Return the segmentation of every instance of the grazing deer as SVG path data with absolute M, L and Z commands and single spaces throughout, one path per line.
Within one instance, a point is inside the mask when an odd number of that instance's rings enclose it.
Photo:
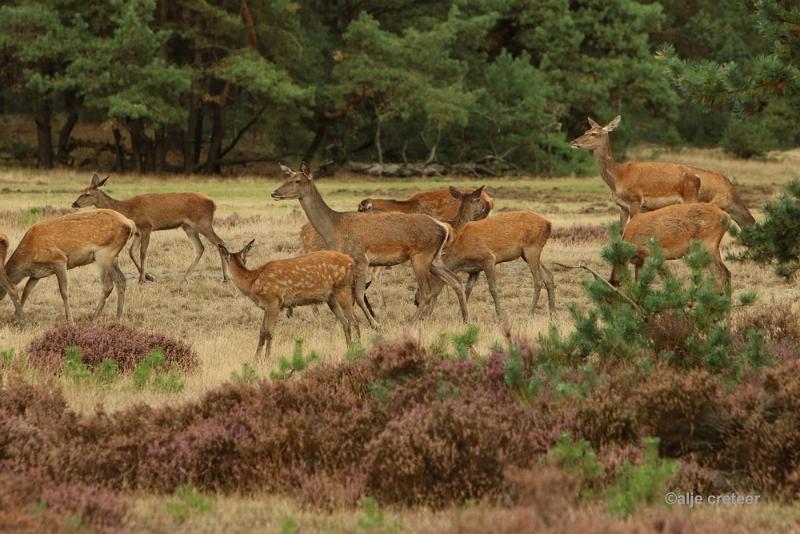
M 481 188 L 470 193 L 464 193 L 454 188 L 450 188 L 451 195 L 460 201 L 459 211 L 453 223 L 456 234 L 454 242 L 444 251 L 443 258 L 444 265 L 454 272 L 469 272 L 465 293 L 468 299 L 481 271 L 485 273 L 490 292 L 493 298 L 498 318 L 504 322 L 507 318 L 501 307 L 496 282 L 495 265 L 521 258 L 529 264 L 535 286 L 530 312 L 533 316 L 537 306 L 542 286 L 546 287 L 551 318 L 555 311 L 555 298 L 554 281 L 551 273 L 541 262 L 541 253 L 551 233 L 551 223 L 537 214 L 527 211 L 506 212 L 479 220 L 472 220 L 482 209 L 480 198 Z M 441 284 L 432 281 L 434 299 L 441 290 Z
M 351 344 L 351 326 L 355 327 L 357 335 L 360 339 L 360 330 L 353 312 L 354 261 L 347 255 L 333 251 L 315 252 L 287 259 L 270 261 L 252 271 L 246 267 L 246 257 L 255 240 L 251 240 L 243 249 L 231 254 L 222 243 L 218 246 L 224 260 L 227 264 L 233 281 L 240 291 L 264 311 L 264 315 L 255 356 L 257 360 L 266 341 L 265 358 L 270 354 L 274 328 L 281 308 L 322 303 L 327 303 L 343 328 L 347 346 Z
M 73 213 L 41 221 L 30 227 L 5 265 L 6 274 L 10 283 L 16 286 L 22 279 L 28 277 L 20 301 L 22 307 L 39 280 L 51 275 L 56 275 L 61 296 L 64 304 L 67 321 L 73 323 L 66 270 L 94 263 L 99 267 L 103 288 L 99 302 L 92 316 L 93 321 L 102 311 L 108 297 L 115 287 L 117 291 L 117 319 L 121 318 L 123 312 L 126 283 L 125 277 L 118 265 L 118 255 L 136 231 L 135 223 L 114 210 L 99 209 L 94 211 Z M 0 299 L 5 295 L 6 290 L 0 288 Z
M 459 210 L 459 201 L 453 198 L 448 187 L 436 190 L 417 193 L 405 200 L 383 199 L 376 199 L 368 198 L 361 201 L 357 210 L 361 212 L 367 211 L 382 212 L 393 211 L 405 213 L 425 213 L 441 221 L 449 222 L 454 220 Z M 486 191 L 481 192 L 481 211 L 475 215 L 476 219 L 486 218 L 494 207 L 494 200 Z M 463 194 L 472 192 L 465 188 L 458 188 Z
M 709 202 L 717 205 L 732 216 L 741 227 L 748 226 L 755 221 L 728 178 L 721 174 L 691 166 L 658 162 L 636 162 L 616 163 L 612 154 L 609 133 L 619 125 L 621 117 L 617 116 L 604 127 L 588 117 L 590 128 L 581 136 L 572 141 L 572 148 L 592 151 L 602 177 L 610 189 L 616 203 L 621 207 L 620 224 L 623 229 L 628 220 L 640 211 L 648 211 L 676 203 Z
M 322 235 L 330 249 L 345 253 L 355 260 L 355 299 L 373 329 L 380 326 L 366 306 L 364 299 L 368 265 L 387 266 L 397 265 L 410 260 L 420 288 L 421 303 L 411 320 L 415 322 L 430 304 L 430 274 L 441 280 L 455 291 L 458 297 L 463 320 L 469 322 L 464 291 L 457 277 L 450 271 L 434 264 L 451 235 L 451 227 L 425 214 L 337 212 L 330 208 L 321 197 L 304 163 L 299 172 L 281 165 L 289 179 L 271 194 L 273 199 L 298 199 L 312 225 Z
M 125 200 L 115 200 L 101 189 L 109 177 L 102 180 L 94 173 L 89 187 L 83 190 L 72 205 L 76 208 L 91 206 L 115 210 L 134 221 L 137 228 L 137 234 L 129 250 L 129 255 L 139 271 L 139 283 L 153 280 L 152 276 L 146 272 L 145 263 L 151 232 L 182 228 L 194 246 L 196 257 L 182 278 L 184 282 L 202 257 L 205 249 L 198 234 L 204 235 L 213 245 L 223 244 L 223 240 L 213 230 L 213 219 L 216 207 L 214 200 L 203 193 L 171 193 L 138 195 Z M 228 281 L 226 263 L 221 258 L 224 283 Z M 134 255 L 134 247 L 139 247 L 139 260 Z
M 16 288 L 8 279 L 4 266 L 7 253 L 9 246 L 9 242 L 8 237 L 4 234 L 0 232 L 0 291 L 7 292 L 12 300 L 15 310 L 15 315 L 17 323 L 22 323 L 24 319 L 24 315 L 22 309 L 22 305 Z
M 636 253 L 631 262 L 635 266 L 634 275 L 636 279 L 645 260 L 650 254 L 649 242 L 653 239 L 660 245 L 667 260 L 679 259 L 689 252 L 691 242 L 697 240 L 709 253 L 722 285 L 730 283 L 730 272 L 722 261 L 719 248 L 720 243 L 730 224 L 730 217 L 716 205 L 709 203 L 693 203 L 672 205 L 649 212 L 640 213 L 631 218 L 622 235 L 623 240 L 632 243 L 636 249 Z M 609 282 L 614 286 L 618 286 L 620 278 L 619 268 L 613 268 Z

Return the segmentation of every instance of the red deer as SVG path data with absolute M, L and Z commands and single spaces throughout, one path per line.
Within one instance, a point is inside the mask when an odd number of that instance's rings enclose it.
M 106 301 L 113 289 L 117 289 L 117 319 L 121 318 L 123 312 L 126 280 L 118 265 L 118 255 L 135 232 L 136 228 L 134 222 L 115 211 L 106 209 L 100 209 L 90 212 L 74 213 L 41 221 L 30 227 L 5 265 L 6 274 L 11 284 L 16 285 L 24 278 L 29 277 L 21 297 L 22 306 L 40 279 L 52 275 L 56 276 L 61 296 L 64 304 L 67 321 L 73 322 L 69 301 L 67 270 L 94 263 L 99 267 L 103 289 L 92 319 L 96 319 L 102 311 Z M 6 291 L 0 288 L 0 299 L 4 296 Z
M 75 208 L 90 206 L 115 210 L 134 221 L 137 227 L 137 234 L 129 250 L 129 255 L 139 271 L 139 283 L 153 280 L 152 276 L 146 272 L 145 263 L 151 232 L 174 229 L 181 227 L 189 238 L 195 250 L 195 258 L 183 277 L 184 282 L 200 260 L 204 252 L 204 247 L 198 235 L 203 234 L 213 245 L 223 244 L 223 240 L 213 230 L 213 219 L 216 207 L 214 200 L 203 193 L 167 193 L 138 195 L 125 200 L 117 200 L 111 197 L 100 188 L 105 184 L 109 177 L 102 180 L 94 173 L 90 186 L 83 190 L 73 204 Z M 228 282 L 228 277 L 225 263 L 222 259 L 223 281 Z M 139 260 L 134 255 L 134 247 L 139 247 Z
M 446 267 L 454 272 L 469 272 L 465 293 L 468 299 L 481 271 L 485 273 L 490 292 L 493 298 L 498 318 L 504 322 L 507 318 L 501 307 L 496 282 L 495 265 L 521 258 L 529 265 L 535 286 L 529 313 L 534 314 L 542 286 L 546 286 L 550 316 L 555 313 L 555 290 L 552 274 L 541 262 L 541 253 L 551 233 L 551 223 L 537 214 L 527 211 L 506 212 L 478 220 L 473 220 L 475 214 L 481 210 L 480 193 L 482 188 L 467 194 L 451 187 L 451 195 L 460 201 L 460 207 L 453 224 L 456 234 L 454 242 L 444 251 L 443 260 Z M 432 281 L 434 299 L 441 290 L 441 284 Z
M 708 203 L 693 203 L 672 205 L 654 211 L 641 213 L 631 218 L 622 235 L 623 239 L 636 247 L 636 254 L 631 261 L 634 265 L 636 278 L 645 260 L 650 254 L 649 244 L 652 239 L 660 245 L 667 260 L 679 259 L 689 252 L 691 241 L 697 240 L 710 254 L 715 269 L 722 284 L 730 284 L 730 272 L 721 260 L 719 245 L 730 224 L 730 217 L 716 205 Z M 620 278 L 619 269 L 615 268 L 612 272 L 610 279 L 611 285 L 618 286 Z
M 264 311 L 264 315 L 255 356 L 257 360 L 266 342 L 265 358 L 269 356 L 276 322 L 281 308 L 322 303 L 327 303 L 343 328 L 347 346 L 351 344 L 351 326 L 356 328 L 356 335 L 360 338 L 360 330 L 353 312 L 354 261 L 347 255 L 332 251 L 321 251 L 286 259 L 270 261 L 252 271 L 246 267 L 246 257 L 255 242 L 251 240 L 243 249 L 235 253 L 230 253 L 223 244 L 217 245 L 229 268 L 230 275 L 238 289 Z
M 616 163 L 612 155 L 609 133 L 619 125 L 622 117 L 618 116 L 605 126 L 601 126 L 589 117 L 590 128 L 581 136 L 571 142 L 573 148 L 592 151 L 602 177 L 609 187 L 615 200 L 621 209 L 620 221 L 622 229 L 631 217 L 640 211 L 648 211 L 676 203 L 709 202 L 717 205 L 732 216 L 741 227 L 754 223 L 754 219 L 738 195 L 731 181 L 722 174 L 687 165 L 657 162 L 636 162 Z
M 439 220 L 449 222 L 454 220 L 458 212 L 459 206 L 458 200 L 453 198 L 448 187 L 435 190 L 417 193 L 405 200 L 383 199 L 376 199 L 368 198 L 361 201 L 358 207 L 358 211 L 371 211 L 380 212 L 393 211 L 407 213 L 425 213 Z M 494 207 L 494 199 L 484 190 L 481 194 L 481 209 L 476 215 L 476 219 L 486 218 Z M 472 192 L 465 188 L 457 188 L 462 192 L 467 193 Z
M 288 176 L 288 180 L 271 194 L 274 199 L 298 199 L 312 225 L 322 235 L 330 249 L 345 253 L 355 260 L 355 300 L 374 329 L 380 327 L 366 306 L 364 296 L 368 265 L 386 266 L 397 265 L 410 260 L 420 288 L 421 304 L 411 320 L 416 321 L 427 308 L 430 301 L 429 275 L 436 277 L 452 288 L 458 296 L 463 320 L 469 323 L 469 318 L 463 289 L 456 276 L 448 270 L 435 264 L 450 235 L 450 227 L 424 214 L 336 212 L 327 205 L 316 187 L 304 163 L 299 173 L 283 165 L 281 167 Z
M 13 303 L 15 310 L 15 317 L 17 322 L 22 323 L 24 317 L 19 296 L 15 286 L 9 282 L 4 266 L 7 253 L 9 246 L 9 242 L 8 237 L 4 234 L 0 232 L 0 291 L 8 293 Z

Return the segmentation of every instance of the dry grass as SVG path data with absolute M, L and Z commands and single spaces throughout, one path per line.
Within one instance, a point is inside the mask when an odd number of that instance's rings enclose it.
M 181 275 L 191 260 L 192 247 L 183 232 L 178 230 L 153 233 L 147 264 L 158 282 L 144 285 L 135 284 L 135 268 L 126 254 L 120 262 L 129 279 L 125 321 L 189 341 L 201 356 L 201 370 L 188 378 L 179 398 L 136 392 L 126 388 L 68 390 L 69 402 L 78 411 L 91 411 L 99 403 L 112 410 L 141 400 L 152 405 L 193 398 L 229 379 L 252 355 L 261 314 L 232 284 L 223 285 L 217 252 L 207 243 L 205 256 L 187 284 L 180 284 Z M 123 197 L 150 191 L 204 191 L 217 199 L 220 234 L 234 249 L 253 237 L 257 241 L 250 261 L 254 266 L 269 259 L 293 256 L 299 251 L 298 229 L 306 220 L 297 202 L 275 202 L 267 196 L 280 183 L 280 177 L 246 177 L 220 179 L 197 177 L 144 178 L 126 175 L 112 177 L 107 190 L 112 196 Z M 598 179 L 561 178 L 557 179 L 512 178 L 486 181 L 488 191 L 498 193 L 497 209 L 533 209 L 550 218 L 557 231 L 577 225 L 602 225 L 617 218 L 605 185 Z M 67 171 L 45 172 L 10 170 L 0 173 L 0 219 L 14 246 L 24 234 L 26 219 L 7 215 L 27 212 L 39 206 L 68 207 L 90 178 L 86 174 Z M 432 343 L 440 332 L 461 330 L 455 299 L 450 293 L 443 295 L 431 321 L 412 326 L 407 320 L 413 312 L 414 279 L 407 265 L 391 268 L 382 279 L 387 306 L 376 308 L 384 328 L 380 333 L 365 329 L 362 340 L 366 345 L 377 337 L 394 338 L 408 332 L 426 344 Z M 306 348 L 317 352 L 325 359 L 340 359 L 346 348 L 334 319 L 326 309 L 315 315 L 310 308 L 300 308 L 293 319 L 280 319 L 272 359 L 256 366 L 261 374 L 275 367 L 277 356 L 291 354 L 294 337 L 304 336 Z M 735 173 L 745 193 L 770 188 L 770 197 L 779 193 L 780 185 L 792 177 L 792 166 L 783 161 L 744 162 L 722 158 L 714 151 L 691 151 L 657 156 L 661 159 L 679 160 Z M 11 346 L 21 350 L 41 329 L 63 320 L 63 311 L 54 276 L 40 283 L 26 306 L 29 321 L 21 330 L 11 325 L 12 307 L 8 301 L 0 303 L 0 348 Z M 532 280 L 527 265 L 520 261 L 499 266 L 500 294 L 511 319 L 513 332 L 535 337 L 550 326 L 541 301 L 538 314 L 532 319 L 526 312 L 532 293 Z M 450 179 L 435 181 L 324 179 L 318 183 L 324 195 L 336 209 L 353 209 L 364 196 L 392 196 L 395 191 L 441 187 L 453 183 L 474 187 L 483 181 Z M 756 289 L 764 302 L 787 299 L 790 289 L 767 269 L 748 264 L 732 264 L 734 292 Z M 573 264 L 581 260 L 602 271 L 606 270 L 598 253 L 602 242 L 589 239 L 553 239 L 544 251 L 543 261 Z M 471 318 L 481 327 L 480 350 L 502 336 L 485 283 L 481 279 L 470 301 Z M 553 268 L 557 286 L 556 325 L 567 330 L 570 323 L 566 305 L 570 302 L 585 302 L 580 283 L 585 273 Z M 88 316 L 98 296 L 97 274 L 92 268 L 80 268 L 70 272 L 72 306 L 77 317 Z

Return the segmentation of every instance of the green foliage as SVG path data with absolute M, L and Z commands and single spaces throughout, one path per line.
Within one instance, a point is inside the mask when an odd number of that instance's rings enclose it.
M 605 471 L 590 443 L 586 440 L 573 441 L 571 434 L 567 432 L 561 435 L 556 445 L 551 448 L 548 454 L 555 464 L 565 472 L 578 476 L 583 484 L 582 497 L 589 498 L 593 497 L 593 490 L 602 480 L 605 475 Z
M 291 358 L 283 356 L 278 359 L 278 368 L 270 372 L 271 379 L 287 379 L 296 371 L 300 372 L 306 369 L 313 363 L 320 358 L 313 350 L 306 355 L 303 354 L 303 346 L 304 340 L 301 336 L 295 339 L 295 345 Z
M 364 359 L 367 355 L 366 349 L 359 340 L 354 340 L 350 345 L 347 350 L 345 354 L 345 359 L 349 362 L 355 362 Z
M 4 367 L 9 367 L 12 363 L 15 357 L 15 349 L 13 348 L 6 349 L 0 350 L 0 364 Z
M 605 494 L 608 509 L 611 514 L 622 517 L 627 517 L 633 514 L 639 505 L 645 503 L 650 504 L 663 500 L 663 496 L 668 484 L 678 472 L 678 466 L 674 460 L 660 459 L 658 450 L 659 444 L 659 438 L 644 438 L 645 458 L 640 466 L 632 466 L 628 461 L 622 465 L 618 479 L 615 484 L 607 488 Z
M 387 522 L 383 512 L 380 508 L 376 500 L 370 498 L 366 498 L 361 501 L 361 513 L 357 521 L 357 527 L 356 531 L 360 534 L 366 534 L 373 533 L 390 534 L 398 531 L 397 526 Z
M 645 261 L 637 280 L 633 280 L 626 266 L 634 253 L 631 245 L 623 241 L 615 224 L 610 227 L 610 242 L 602 249 L 602 256 L 620 276 L 620 295 L 604 281 L 594 279 L 583 284 L 591 303 L 587 310 L 571 305 L 570 310 L 576 330 L 564 338 L 553 328 L 547 337 L 539 337 L 544 354 L 563 363 L 575 365 L 595 355 L 607 361 L 641 362 L 641 356 L 658 357 L 679 368 L 706 367 L 734 379 L 771 362 L 755 333 L 745 350 L 735 350 L 728 319 L 734 304 L 729 286 L 720 291 L 717 278 L 707 272 L 712 258 L 697 242 L 692 244 L 683 262 L 691 269 L 690 279 L 686 283 L 668 269 L 662 252 L 655 242 L 651 244 L 649 257 Z M 740 306 L 752 303 L 755 295 L 744 294 Z M 560 391 L 570 394 L 581 393 L 566 384 Z
M 452 342 L 455 352 L 456 357 L 462 359 L 466 359 L 469 355 L 478 339 L 479 331 L 479 327 L 474 324 L 469 324 L 464 331 L 452 335 Z
M 296 519 L 291 516 L 287 515 L 282 518 L 280 534 L 300 534 L 300 528 L 298 523 Z
M 764 264 L 773 264 L 776 273 L 789 281 L 800 268 L 800 179 L 795 179 L 787 185 L 784 194 L 776 201 L 768 202 L 764 208 L 765 217 L 763 222 L 758 222 L 737 232 L 733 231 L 737 238 L 737 242 L 745 248 L 743 253 L 732 257 L 737 260 L 751 260 Z
M 76 383 L 80 383 L 91 377 L 91 372 L 86 366 L 82 359 L 82 356 L 80 350 L 77 346 L 71 346 L 64 350 L 66 359 L 63 370 L 64 376 Z
M 385 383 L 380 381 L 376 381 L 369 385 L 369 389 L 370 393 L 374 400 L 380 403 L 384 403 L 388 401 L 391 393 L 390 387 Z
M 119 367 L 115 359 L 108 358 L 104 358 L 98 367 L 95 372 L 95 378 L 98 384 L 103 385 L 109 385 L 117 381 L 119 377 Z
M 22 227 L 26 228 L 32 225 L 42 219 L 44 212 L 44 207 L 32 207 L 27 211 L 23 211 L 17 215 L 17 224 Z
M 184 484 L 176 487 L 173 497 L 165 502 L 164 506 L 168 514 L 175 520 L 181 523 L 193 516 L 210 512 L 214 509 L 216 503 L 214 499 L 206 496 L 189 485 Z
M 153 391 L 160 393 L 178 393 L 182 391 L 185 386 L 181 376 L 177 371 L 172 371 L 165 375 L 159 375 L 154 378 L 152 385 Z
M 253 367 L 250 363 L 244 362 L 242 366 L 241 372 L 233 371 L 231 375 L 231 380 L 236 383 L 250 383 L 254 382 L 257 378 L 257 373 Z
M 154 372 L 158 368 L 163 366 L 165 362 L 165 356 L 163 352 L 159 350 L 155 350 L 148 355 L 134 370 L 132 374 L 132 382 L 135 390 L 142 390 L 149 383 Z

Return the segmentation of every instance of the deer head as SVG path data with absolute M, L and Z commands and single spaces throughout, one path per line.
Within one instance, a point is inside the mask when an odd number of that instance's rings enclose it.
M 460 201 L 460 204 L 457 219 L 465 221 L 472 221 L 485 216 L 486 206 L 482 201 L 481 196 L 484 186 L 481 187 L 469 193 L 465 193 L 450 185 L 449 191 L 452 196 Z
M 233 253 L 229 252 L 225 245 L 221 243 L 217 245 L 222 256 L 226 262 L 230 262 L 234 258 L 239 260 L 242 265 L 246 265 L 246 258 L 255 242 L 255 239 L 252 239 L 238 252 Z
M 272 192 L 271 197 L 276 200 L 301 199 L 310 192 L 313 187 L 312 181 L 313 177 L 308 168 L 305 162 L 303 162 L 298 172 L 280 163 L 280 167 L 289 178 L 279 188 Z
M 571 142 L 571 147 L 575 149 L 593 150 L 605 145 L 608 139 L 608 134 L 612 131 L 617 128 L 621 120 L 621 116 L 617 116 L 605 126 L 600 125 L 591 118 L 587 118 L 589 123 L 590 127 L 585 133 Z
M 98 174 L 94 173 L 89 187 L 83 190 L 72 204 L 72 208 L 79 208 L 92 205 L 96 206 L 98 202 L 99 192 L 99 188 L 103 186 L 110 177 L 110 175 L 100 181 Z
M 357 210 L 359 212 L 367 212 L 372 210 L 373 209 L 373 205 L 371 200 L 369 199 L 363 199 L 359 204 Z

